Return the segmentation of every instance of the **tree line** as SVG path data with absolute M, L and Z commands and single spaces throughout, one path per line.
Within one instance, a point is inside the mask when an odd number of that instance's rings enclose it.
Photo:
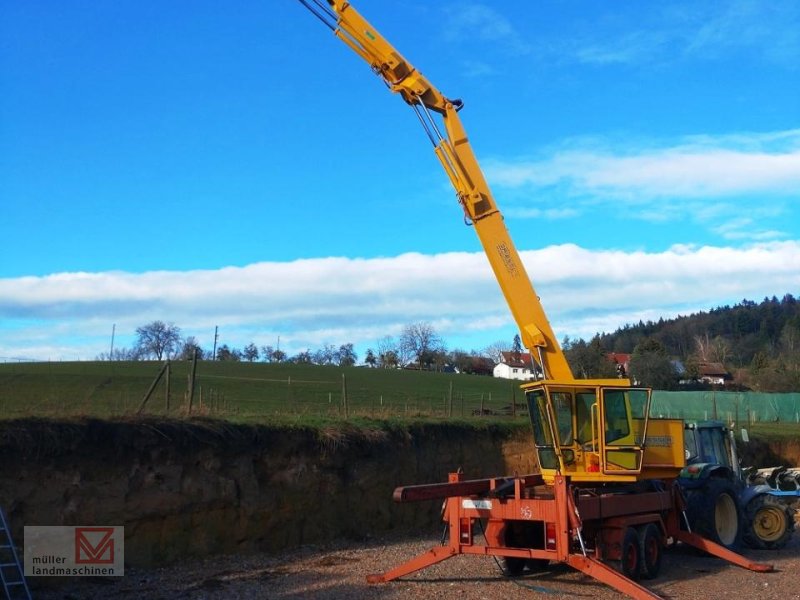
M 234 347 L 224 343 L 215 349 L 203 348 L 194 336 L 182 337 L 180 326 L 158 320 L 136 328 L 136 343 L 131 348 L 120 348 L 98 355 L 98 360 L 190 360 L 195 356 L 200 360 L 283 363 L 347 366 L 355 366 L 360 359 L 351 342 L 338 345 L 326 343 L 317 349 L 306 349 L 291 355 L 276 346 L 250 343 L 241 348 Z M 420 369 L 443 370 L 450 365 L 462 372 L 490 374 L 494 364 L 488 357 L 498 355 L 502 343 L 498 342 L 480 351 L 448 350 L 442 338 L 431 324 L 426 322 L 415 322 L 404 326 L 399 337 L 385 336 L 364 352 L 363 364 L 375 368 L 398 368 L 412 365 Z
M 690 315 L 626 325 L 611 333 L 599 333 L 589 340 L 564 338 L 562 347 L 573 372 L 577 378 L 614 377 L 624 375 L 644 385 L 660 389 L 674 389 L 682 382 L 699 380 L 701 364 L 718 363 L 731 372 L 736 387 L 761 391 L 800 391 L 800 302 L 788 293 L 779 300 L 775 295 L 758 303 L 745 299 L 740 303 Z M 154 321 L 136 329 L 137 340 L 133 347 L 116 349 L 113 353 L 97 356 L 102 360 L 190 359 L 196 355 L 199 360 L 235 361 L 351 366 L 360 362 L 352 343 L 324 344 L 318 349 L 305 349 L 291 356 L 276 346 L 250 343 L 240 349 L 223 344 L 214 350 L 201 347 L 194 337 L 182 337 L 180 328 L 170 322 Z M 363 364 L 376 368 L 409 367 L 439 371 L 452 368 L 464 373 L 490 374 L 502 351 L 522 352 L 519 336 L 509 342 L 501 340 L 479 350 L 448 349 L 443 339 L 429 322 L 414 322 L 403 327 L 399 337 L 385 336 L 364 352 Z M 629 354 L 628 372 L 620 373 L 618 365 L 608 359 L 611 353 Z
M 600 333 L 589 341 L 565 339 L 562 345 L 575 374 L 580 377 L 595 377 L 614 376 L 614 365 L 606 359 L 610 352 L 630 354 L 629 375 L 646 385 L 661 389 L 674 389 L 680 380 L 691 381 L 699 379 L 702 364 L 721 364 L 733 377 L 732 385 L 741 389 L 770 392 L 800 391 L 800 302 L 790 293 L 779 299 L 775 296 L 765 298 L 759 303 L 745 299 L 739 303 L 672 319 L 661 319 L 624 326 L 611 333 Z

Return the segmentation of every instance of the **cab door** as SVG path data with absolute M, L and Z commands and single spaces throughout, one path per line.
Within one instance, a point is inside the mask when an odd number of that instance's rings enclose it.
M 602 472 L 610 475 L 619 474 L 639 474 L 641 470 L 650 404 L 650 389 L 606 387 L 600 390 L 598 434 L 602 458 L 601 463 Z

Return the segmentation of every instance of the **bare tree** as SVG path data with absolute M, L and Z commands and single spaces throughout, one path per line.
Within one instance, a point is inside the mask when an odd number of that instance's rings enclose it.
M 243 358 L 249 362 L 253 362 L 257 360 L 259 356 L 259 352 L 257 346 L 252 342 L 243 348 L 242 352 Z
M 443 346 L 443 342 L 441 338 L 430 323 L 424 322 L 417 322 L 405 326 L 401 334 L 399 346 L 405 352 L 410 355 L 415 357 L 421 369 L 426 358 L 430 356 L 435 352 L 441 350 Z
M 339 366 L 354 366 L 357 360 L 357 355 L 351 342 L 346 344 L 342 344 L 338 349 L 336 358 Z
M 725 338 L 718 336 L 711 339 L 707 332 L 702 336 L 696 335 L 694 339 L 696 348 L 696 353 L 700 362 L 716 362 L 725 364 L 730 356 L 731 349 L 730 344 Z
M 481 350 L 481 355 L 491 359 L 497 363 L 501 360 L 501 352 L 510 352 L 513 345 L 504 340 L 499 340 L 490 344 Z
M 272 345 L 266 345 L 261 347 L 261 356 L 265 362 L 273 362 L 274 358 L 273 355 L 275 351 Z
M 382 368 L 396 368 L 399 363 L 399 350 L 398 345 L 392 336 L 386 336 L 377 341 L 378 364 Z
M 137 337 L 138 335 L 137 346 L 145 356 L 154 356 L 157 360 L 161 360 L 164 355 L 168 357 L 177 351 L 181 340 L 180 335 L 180 328 L 171 323 L 164 323 L 163 321 L 157 320 L 136 329 Z
M 198 359 L 204 358 L 204 352 L 194 336 L 188 336 L 183 342 L 177 357 L 183 360 L 191 360 L 194 356 L 196 350 Z
M 335 346 L 331 344 L 324 344 L 323 347 L 313 353 L 313 362 L 318 365 L 331 365 L 337 362 L 337 350 Z

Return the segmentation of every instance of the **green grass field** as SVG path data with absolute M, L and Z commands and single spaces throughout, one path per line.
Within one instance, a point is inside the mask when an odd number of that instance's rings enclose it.
M 214 417 L 237 422 L 323 425 L 346 418 L 353 424 L 360 422 L 426 420 L 464 420 L 476 425 L 483 423 L 505 423 L 512 426 L 527 427 L 524 401 L 517 382 L 490 377 L 401 370 L 329 367 L 306 365 L 199 361 L 197 367 L 196 387 L 191 414 Z M 145 395 L 163 366 L 157 362 L 52 362 L 48 363 L 0 363 L 0 419 L 43 417 L 47 418 L 90 417 L 109 418 L 136 415 Z M 188 414 L 187 387 L 191 365 L 187 362 L 172 362 L 170 369 L 170 399 L 167 407 L 165 378 L 161 380 L 153 392 L 142 414 L 160 416 L 183 417 Z M 800 439 L 800 424 L 793 422 L 757 422 L 747 427 L 755 437 L 774 439 Z M 695 408 L 701 400 L 689 392 L 684 399 Z M 512 415 L 512 399 L 516 401 L 516 416 Z
M 347 416 L 385 419 L 402 418 L 469 418 L 479 412 L 510 412 L 512 399 L 523 402 L 516 382 L 488 377 L 427 372 L 304 365 L 199 361 L 198 365 L 192 414 L 201 414 L 246 421 L 299 417 L 335 419 Z M 162 365 L 156 362 L 54 362 L 50 363 L 0 363 L 0 413 L 5 419 L 32 416 L 84 416 L 111 417 L 135 414 Z M 145 408 L 145 414 L 184 416 L 188 409 L 187 394 L 190 362 L 172 362 L 170 368 L 170 401 L 167 409 L 165 377 L 159 382 Z

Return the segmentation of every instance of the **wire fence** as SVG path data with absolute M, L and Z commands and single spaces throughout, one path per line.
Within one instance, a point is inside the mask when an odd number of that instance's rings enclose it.
M 527 406 L 518 381 L 467 375 L 426 373 L 371 369 L 302 368 L 295 366 L 272 367 L 198 362 L 197 376 L 192 384 L 192 364 L 185 362 L 161 363 L 70 363 L 6 364 L 0 371 L 0 416 L 7 418 L 39 416 L 122 416 L 140 414 L 177 416 L 198 414 L 226 418 L 268 419 L 277 416 L 302 416 L 332 418 L 366 417 L 379 419 L 424 417 L 438 419 L 527 419 Z M 740 423 L 800 423 L 800 393 L 773 393 L 709 391 L 676 392 L 654 391 L 651 416 L 692 420 L 716 419 Z
M 694 420 L 718 419 L 729 422 L 768 423 L 800 423 L 800 393 L 727 392 L 723 391 L 687 392 L 654 391 L 650 416 Z

